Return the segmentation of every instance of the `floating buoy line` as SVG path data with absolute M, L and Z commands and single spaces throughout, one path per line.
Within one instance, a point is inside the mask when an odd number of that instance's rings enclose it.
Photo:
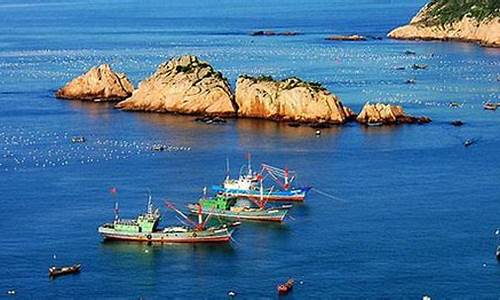
M 0 130 L 0 171 L 14 171 L 31 168 L 40 168 L 61 167 L 71 165 L 93 164 L 113 160 L 127 159 L 132 157 L 161 155 L 162 152 L 184 152 L 191 151 L 190 147 L 171 144 L 156 140 L 147 141 L 135 140 L 110 139 L 91 135 L 79 139 L 75 143 L 75 136 L 67 132 L 60 133 L 35 130 L 28 130 L 11 126 L 2 126 Z

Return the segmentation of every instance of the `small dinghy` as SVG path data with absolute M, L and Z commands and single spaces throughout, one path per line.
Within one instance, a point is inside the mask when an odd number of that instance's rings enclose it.
M 498 103 L 494 103 L 488 102 L 484 104 L 483 107 L 486 110 L 490 110 L 495 111 L 498 107 L 499 106 Z
M 159 152 L 164 151 L 166 150 L 166 146 L 161 144 L 153 144 L 151 148 L 152 151 L 156 151 Z
M 277 286 L 277 290 L 279 294 L 286 294 L 292 290 L 294 283 L 295 283 L 293 279 L 290 278 L 286 283 L 280 284 Z
M 79 273 L 81 268 L 81 264 L 75 264 L 71 266 L 57 267 L 53 266 L 48 269 L 48 271 L 49 277 L 54 278 L 61 275 L 73 274 L 74 273 Z
M 464 105 L 462 103 L 456 102 L 450 102 L 449 105 L 450 108 L 460 108 Z
M 475 141 L 471 139 L 466 139 L 468 140 L 465 140 L 463 144 L 464 144 L 464 147 L 469 147 L 475 143 Z
M 497 260 L 499 260 L 500 262 L 500 245 L 498 246 L 497 247 L 496 252 L 496 256 Z
M 74 136 L 71 138 L 71 142 L 74 143 L 85 143 L 86 141 L 85 137 L 81 136 Z

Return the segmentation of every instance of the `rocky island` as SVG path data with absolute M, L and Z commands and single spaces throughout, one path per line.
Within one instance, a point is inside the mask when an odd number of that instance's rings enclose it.
M 237 79 L 236 95 L 235 97 L 239 108 L 237 116 L 244 117 L 268 119 L 278 121 L 319 122 L 324 122 L 336 124 L 340 124 L 344 123 L 354 116 L 352 111 L 343 105 L 338 98 L 318 83 L 308 82 L 302 80 L 294 77 L 282 80 L 275 80 L 271 77 L 267 76 L 254 77 L 243 75 Z
M 130 96 L 134 89 L 133 85 L 128 79 L 126 75 L 122 73 L 115 73 L 108 64 L 103 64 L 99 66 L 91 68 L 88 72 L 75 78 L 58 90 L 54 95 L 58 98 L 76 100 L 107 101 L 115 101 L 124 99 Z
M 215 70 L 211 65 L 195 56 L 185 55 L 186 56 L 175 57 L 164 63 L 159 66 L 153 75 L 140 83 L 138 89 L 134 91 L 131 97 L 117 104 L 116 107 L 121 109 L 133 111 L 168 112 L 184 114 L 203 115 L 230 116 L 234 116 L 237 110 L 237 106 L 235 102 L 227 79 L 223 77 L 221 73 Z
M 299 32 L 291 31 L 280 32 L 272 31 L 268 31 L 258 30 L 260 31 L 255 31 L 249 34 L 252 36 L 292 36 L 299 35 Z
M 419 124 L 431 122 L 429 118 L 408 116 L 401 106 L 366 103 L 358 116 L 349 108 L 343 105 L 339 98 L 317 82 L 310 82 L 294 77 L 278 80 L 266 75 L 256 76 L 242 75 L 238 77 L 234 95 L 227 79 L 208 63 L 195 56 L 185 55 L 172 58 L 159 66 L 151 76 L 140 83 L 138 89 L 134 90 L 132 85 L 124 74 L 114 73 L 108 65 L 101 65 L 74 79 L 56 93 L 56 97 L 87 100 L 110 100 L 123 99 L 114 107 L 130 111 L 163 112 L 202 116 L 195 119 L 200 122 L 221 124 L 225 122 L 221 117 L 253 118 L 289 122 L 294 125 L 307 124 L 315 128 L 337 125 L 356 120 L 362 124 Z
M 378 103 L 373 104 L 367 103 L 363 106 L 362 110 L 356 119 L 360 124 L 364 124 L 368 125 L 373 124 L 381 125 L 402 124 L 416 124 L 414 123 L 422 124 L 431 122 L 431 119 L 427 117 L 417 117 L 411 116 L 406 114 L 401 106 Z
M 395 29 L 388 34 L 388 37 L 396 39 L 423 40 L 452 40 L 468 42 L 477 42 L 486 47 L 500 47 L 500 1 L 496 0 L 458 1 L 454 0 L 433 0 L 424 6 L 420 11 L 410 22 L 409 24 Z
M 355 34 L 353 35 L 332 35 L 325 38 L 325 40 L 334 41 L 366 41 L 367 39 L 366 37 L 359 35 Z

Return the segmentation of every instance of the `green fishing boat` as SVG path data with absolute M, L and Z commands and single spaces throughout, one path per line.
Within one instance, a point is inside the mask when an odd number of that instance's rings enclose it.
M 257 205 L 253 205 L 247 200 L 242 201 L 235 197 L 229 197 L 223 194 L 217 194 L 216 196 L 208 198 L 204 197 L 199 200 L 198 203 L 188 204 L 188 209 L 193 213 L 198 214 L 211 215 L 227 219 L 269 222 L 283 222 L 285 217 L 292 205 L 285 205 L 270 207 L 265 207 L 266 201 L 255 201 Z
M 201 213 L 198 217 L 198 223 L 191 220 L 181 212 L 175 208 L 173 204 L 167 203 L 167 207 L 171 208 L 185 218 L 189 225 L 178 225 L 161 228 L 159 226 L 161 215 L 158 208 L 154 208 L 150 197 L 149 199 L 146 212 L 133 219 L 121 219 L 118 214 L 118 205 L 115 206 L 115 220 L 111 223 L 105 223 L 98 228 L 98 232 L 102 235 L 104 239 L 113 240 L 155 243 L 202 243 L 229 242 L 236 223 L 207 227 L 206 225 L 210 216 L 203 220 Z

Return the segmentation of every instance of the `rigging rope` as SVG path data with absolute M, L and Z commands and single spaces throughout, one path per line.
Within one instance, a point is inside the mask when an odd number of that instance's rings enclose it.
M 332 195 L 320 190 L 316 188 L 314 188 L 310 189 L 328 198 L 339 201 L 343 203 L 348 203 L 349 201 Z

